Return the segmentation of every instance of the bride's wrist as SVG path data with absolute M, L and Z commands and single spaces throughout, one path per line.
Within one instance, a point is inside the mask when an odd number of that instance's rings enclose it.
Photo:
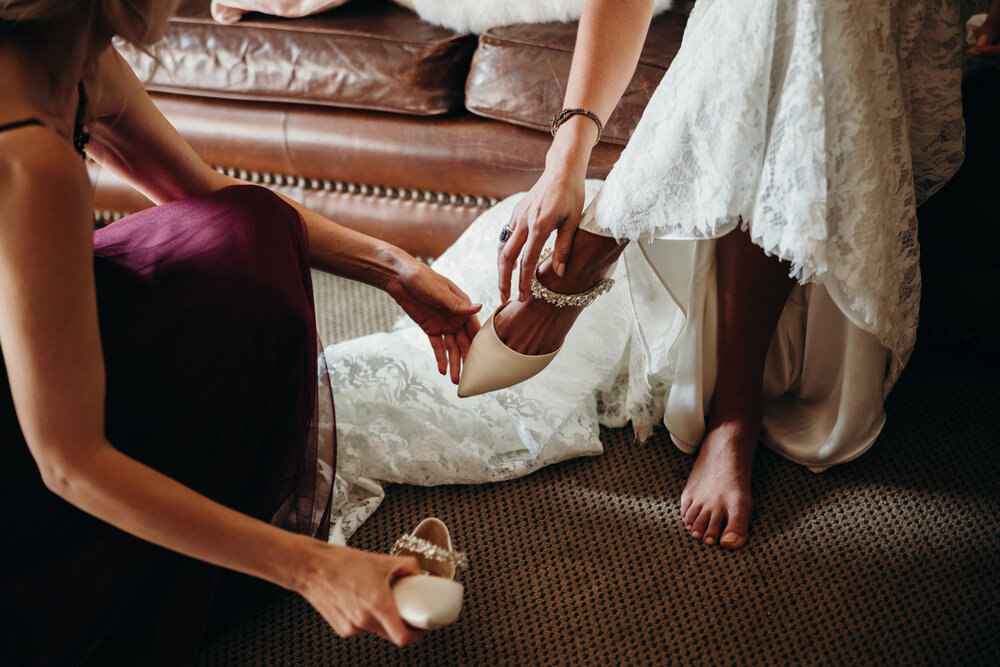
M 558 131 L 551 144 L 546 156 L 546 168 L 556 167 L 581 171 L 585 173 L 591 156 L 596 129 L 592 127 L 591 128 L 567 121 Z M 579 117 L 583 120 L 590 122 L 586 117 Z

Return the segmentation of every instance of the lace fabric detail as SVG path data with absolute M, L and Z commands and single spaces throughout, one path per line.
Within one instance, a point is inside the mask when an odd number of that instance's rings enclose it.
M 702 0 L 693 9 L 681 50 L 652 98 L 627 147 L 588 213 L 602 230 L 618 238 L 714 239 L 741 225 L 766 252 L 789 261 L 796 280 L 825 284 L 852 322 L 876 334 L 892 354 L 886 389 L 894 382 L 913 348 L 918 313 L 920 281 L 916 207 L 954 175 L 963 160 L 964 127 L 961 107 L 962 35 L 957 2 L 946 0 L 883 0 L 861 4 L 847 0 L 769 0 L 742 3 Z
M 326 347 L 325 356 L 336 401 L 338 462 L 334 487 L 333 541 L 344 541 L 374 512 L 384 497 L 384 483 L 428 485 L 498 482 L 526 475 L 547 465 L 577 457 L 602 454 L 599 432 L 598 395 L 619 426 L 627 422 L 621 390 L 627 385 L 623 357 L 635 323 L 621 266 L 612 275 L 620 285 L 583 310 L 559 354 L 546 370 L 522 385 L 476 397 L 459 399 L 454 384 L 439 374 L 426 336 L 407 319 L 401 319 L 394 331 L 375 334 Z M 432 267 L 461 286 L 474 302 L 484 303 L 482 313 L 490 313 L 500 304 L 495 272 L 482 269 L 496 261 L 498 235 L 522 195 L 512 196 L 479 217 Z M 588 181 L 587 192 L 591 198 L 600 186 L 600 181 Z
M 789 260 L 799 281 L 821 283 L 844 315 L 892 351 L 884 382 L 886 392 L 906 362 L 914 340 L 920 284 L 915 209 L 961 165 L 964 136 L 960 100 L 961 42 L 956 3 L 943 0 L 903 0 L 854 3 L 844 0 L 756 0 L 752 2 L 698 0 L 683 45 L 604 188 L 587 209 L 582 226 L 593 224 L 621 239 L 714 238 L 744 223 L 755 241 L 768 252 Z M 334 487 L 333 540 L 342 542 L 380 505 L 386 482 L 425 485 L 494 482 L 527 474 L 553 462 L 602 453 L 597 424 L 620 428 L 631 420 L 637 439 L 644 440 L 663 419 L 675 384 L 697 380 L 678 366 L 679 345 L 670 345 L 654 372 L 649 372 L 649 334 L 634 318 L 633 305 L 664 285 L 643 282 L 639 244 L 630 245 L 612 276 L 620 286 L 584 309 L 551 366 L 527 383 L 472 399 L 458 399 L 450 382 L 438 374 L 425 337 L 413 325 L 328 347 L 324 352 L 337 401 L 338 465 Z M 498 304 L 495 273 L 481 268 L 495 261 L 497 237 L 521 196 L 516 194 L 482 215 L 433 266 L 491 312 Z M 838 446 L 855 444 L 833 442 L 826 464 L 845 461 Z M 673 326 L 667 322 L 646 322 L 646 328 Z M 588 181 L 588 198 L 602 185 Z M 698 444 L 674 441 L 687 452 Z

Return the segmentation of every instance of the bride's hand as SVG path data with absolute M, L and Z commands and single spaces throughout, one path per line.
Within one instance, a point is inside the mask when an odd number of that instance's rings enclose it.
M 297 587 L 302 595 L 323 617 L 338 635 L 345 638 L 370 632 L 376 634 L 401 647 L 419 642 L 425 633 L 408 625 L 400 617 L 391 593 L 391 582 L 402 576 L 421 573 L 417 561 L 414 557 L 393 557 L 317 542 L 308 554 L 301 582 Z
M 451 381 L 457 385 L 460 375 L 461 365 L 467 355 L 471 340 L 479 330 L 480 324 L 475 314 L 481 309 L 482 304 L 473 304 L 467 295 L 452 282 L 415 259 L 408 258 L 393 280 L 385 288 L 407 314 L 428 336 L 437 361 L 439 371 L 443 376 L 450 369 Z
M 562 276 L 571 251 L 574 236 L 579 223 L 585 199 L 585 179 L 589 148 L 582 157 L 573 157 L 560 151 L 554 142 L 554 149 L 548 154 L 546 168 L 538 181 L 517 205 L 507 226 L 512 230 L 506 241 L 502 242 L 498 250 L 499 291 L 504 302 L 510 298 L 511 278 L 516 263 L 519 267 L 518 297 L 523 300 L 530 296 L 532 279 L 537 262 L 545 243 L 553 231 L 557 231 L 553 252 L 553 266 L 557 274 Z

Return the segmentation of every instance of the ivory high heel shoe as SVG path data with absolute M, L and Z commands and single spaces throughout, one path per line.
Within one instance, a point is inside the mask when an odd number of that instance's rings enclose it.
M 395 542 L 391 555 L 415 556 L 423 573 L 399 578 L 393 583 L 392 593 L 400 615 L 409 625 L 422 629 L 437 629 L 453 623 L 461 612 L 464 586 L 453 579 L 457 569 L 467 567 L 467 559 L 464 553 L 454 551 L 449 531 L 442 521 L 434 517 L 422 520 L 412 533 L 401 537 Z
M 508 303 L 504 303 L 494 312 L 473 339 L 462 369 L 458 390 L 458 397 L 469 397 L 509 387 L 529 379 L 543 370 L 555 358 L 561 347 L 550 353 L 539 355 L 524 355 L 510 348 L 499 339 L 494 327 L 494 318 Z M 538 281 L 538 266 L 552 251 L 548 250 L 541 255 L 535 268 L 531 289 L 534 298 L 543 300 L 557 307 L 587 307 L 600 295 L 610 290 L 614 283 L 613 279 L 603 278 L 586 292 L 574 294 L 563 294 L 551 291 Z

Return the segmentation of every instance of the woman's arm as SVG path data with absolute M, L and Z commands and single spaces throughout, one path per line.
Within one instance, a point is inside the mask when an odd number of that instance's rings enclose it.
M 128 182 L 158 204 L 212 192 L 226 186 L 246 183 L 217 172 L 205 163 L 157 109 L 128 65 L 115 50 L 110 48 L 99 59 L 91 86 L 96 92 L 88 153 L 104 166 Z M 287 198 L 282 197 L 302 215 L 308 231 L 310 261 L 315 268 L 375 286 L 387 291 L 427 335 L 442 375 L 450 368 L 452 381 L 457 384 L 462 361 L 479 326 L 475 313 L 481 308 L 454 284 L 399 248 L 342 226 Z
M 991 63 L 996 67 L 1000 67 L 1000 0 L 993 0 L 984 23 L 981 27 L 976 30 L 976 44 L 967 50 L 970 55 L 978 56 Z
M 47 487 L 74 505 L 143 539 L 199 559 L 272 581 L 306 596 L 342 635 L 370 629 L 403 645 L 420 636 L 407 629 L 397 615 L 388 590 L 391 577 L 416 570 L 415 562 L 361 553 L 292 534 L 222 506 L 115 450 L 105 439 L 103 421 L 105 390 L 93 275 L 89 183 L 78 159 L 64 141 L 40 128 L 31 131 L 30 157 L 5 176 L 0 212 L 0 338 L 19 422 Z M 51 197 L 51 183 L 60 183 L 60 197 Z
M 91 128 L 92 140 L 86 149 L 90 156 L 158 204 L 210 193 L 226 186 L 247 183 L 219 173 L 204 162 L 155 106 L 129 66 L 112 47 L 98 58 L 93 81 L 88 80 L 88 87 L 94 90 Z M 291 200 L 286 199 L 304 218 L 310 240 L 310 260 L 316 268 L 383 288 L 391 281 L 406 253 L 388 243 L 377 240 L 341 226 Z
M 553 256 L 553 265 L 558 275 L 562 276 L 583 207 L 586 170 L 597 133 L 596 124 L 589 118 L 577 115 L 562 123 L 547 154 L 545 169 L 539 180 L 515 209 L 511 222 L 514 232 L 501 249 L 498 258 L 501 296 L 509 299 L 511 275 L 520 255 L 520 299 L 528 299 L 534 268 L 545 242 L 554 230 L 558 230 Z M 652 14 L 653 0 L 588 0 L 580 22 L 573 60 L 564 101 L 564 108 L 585 108 L 594 112 L 606 123 L 626 88 L 636 67 Z
M 0 341 L 19 424 L 47 487 L 73 505 L 144 540 L 208 562 L 262 578 L 303 594 L 343 636 L 371 630 L 401 645 L 417 640 L 421 635 L 406 627 L 392 603 L 390 584 L 392 577 L 417 571 L 416 561 L 365 553 L 292 534 L 218 504 L 112 448 L 104 436 L 104 366 L 98 326 L 92 251 L 91 189 L 85 170 L 68 144 L 44 128 L 32 128 L 7 141 L 17 158 L 0 161 L 0 295 Z M 52 184 L 59 184 L 59 197 L 52 197 Z

